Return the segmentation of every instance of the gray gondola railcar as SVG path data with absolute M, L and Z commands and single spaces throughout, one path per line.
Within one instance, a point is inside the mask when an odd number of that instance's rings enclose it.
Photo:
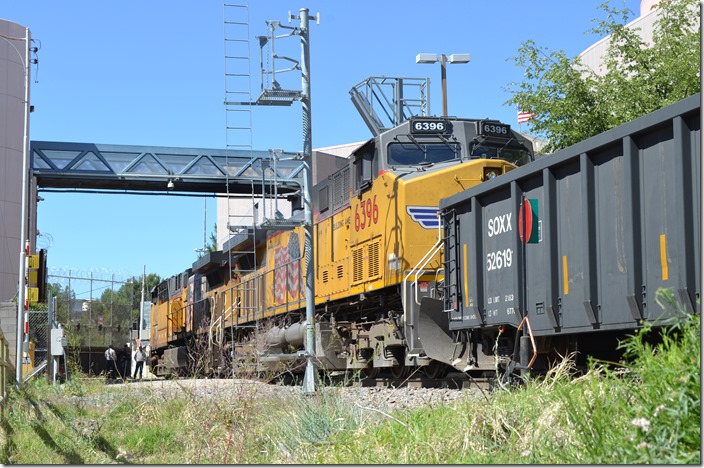
M 427 299 L 420 309 L 436 323 L 446 320 L 442 327 L 455 344 L 451 352 L 438 343 L 423 343 L 431 357 L 463 369 L 483 367 L 475 354 L 478 346 L 486 356 L 502 355 L 507 363 L 517 360 L 516 336 L 524 335 L 520 342 L 523 364 L 537 368 L 548 365 L 546 359 L 531 360 L 534 352 L 541 357 L 577 350 L 593 356 L 615 350 L 615 339 L 642 326 L 645 321 L 661 325 L 676 317 L 676 308 L 663 307 L 656 302 L 658 289 L 671 288 L 684 311 L 699 313 L 701 237 L 700 200 L 701 131 L 699 94 L 596 136 L 441 201 L 440 208 L 445 230 L 445 290 L 443 302 Z

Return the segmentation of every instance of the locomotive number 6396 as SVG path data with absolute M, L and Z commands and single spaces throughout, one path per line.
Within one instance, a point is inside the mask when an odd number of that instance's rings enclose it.
M 432 118 L 415 118 L 411 120 L 411 133 L 418 134 L 446 134 L 451 132 L 451 124 L 442 119 Z
M 354 221 L 355 231 L 360 231 L 378 222 L 379 214 L 379 209 L 376 203 L 376 194 L 374 197 L 363 200 L 355 206 Z
M 445 129 L 445 122 L 441 121 L 415 121 L 413 129 L 418 132 L 427 131 L 433 132 L 434 131 L 443 132 Z

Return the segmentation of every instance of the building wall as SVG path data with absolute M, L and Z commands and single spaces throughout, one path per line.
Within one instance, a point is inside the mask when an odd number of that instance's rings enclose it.
M 0 224 L 2 228 L 0 232 L 0 301 L 11 301 L 17 293 L 19 274 L 19 256 L 23 247 L 20 224 L 21 217 L 23 148 L 24 143 L 25 79 L 26 44 L 24 39 L 26 34 L 26 28 L 18 24 L 0 19 L 0 92 Z M 14 40 L 10 38 L 19 38 L 22 40 Z
M 261 224 L 264 218 L 274 218 L 274 213 L 277 209 L 286 219 L 292 215 L 291 203 L 283 199 L 276 201 L 268 197 L 265 202 L 260 198 L 245 197 L 247 198 L 231 198 L 228 203 L 228 199 L 218 197 L 217 202 L 216 232 L 218 249 L 222 249 L 230 237 L 228 229 L 228 219 L 230 225 L 237 225 L 250 226 L 253 222 L 253 203 L 259 204 L 256 225 Z M 353 143 L 314 150 L 312 156 L 313 162 L 312 181 L 314 186 L 321 180 L 336 171 L 347 163 L 349 155 L 363 143 Z
M 628 28 L 638 29 L 638 34 L 648 47 L 653 45 L 653 35 L 655 23 L 658 19 L 660 14 L 659 7 L 660 0 L 642 0 L 640 6 L 640 16 L 625 26 Z M 610 41 L 610 35 L 595 43 L 584 51 L 579 55 L 583 64 L 598 74 L 596 75 L 602 76 L 607 72 L 603 59 L 607 52 Z M 698 4 L 693 7 L 698 10 Z M 696 10 L 691 13 L 696 14 Z
M 14 365 L 16 364 L 17 348 L 17 315 L 18 309 L 16 303 L 6 302 L 0 302 L 0 329 L 8 343 L 9 353 L 8 360 Z M 14 374 L 14 369 L 11 373 Z

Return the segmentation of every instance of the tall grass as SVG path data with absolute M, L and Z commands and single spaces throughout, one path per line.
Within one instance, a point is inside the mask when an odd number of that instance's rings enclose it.
M 700 335 L 700 317 L 696 315 L 668 328 L 659 340 L 653 340 L 653 330 L 646 326 L 623 343 L 627 364 L 592 362 L 588 373 L 576 378 L 570 355 L 546 377 L 528 381 L 519 389 L 497 390 L 486 399 L 469 393 L 453 405 L 385 413 L 333 387 L 324 387 L 314 397 L 295 394 L 286 398 L 259 398 L 253 388 L 242 384 L 231 398 L 210 399 L 199 396 L 185 384 L 173 395 L 141 389 L 138 385 L 104 385 L 102 379 L 74 379 L 64 385 L 47 386 L 41 379 L 12 394 L 2 418 L 0 462 L 8 464 L 98 464 L 109 463 L 170 464 L 290 463 L 295 464 L 575 464 L 701 464 Z

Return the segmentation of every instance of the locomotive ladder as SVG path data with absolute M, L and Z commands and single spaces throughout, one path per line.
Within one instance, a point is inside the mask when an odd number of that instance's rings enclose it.
M 449 314 L 454 310 L 453 308 L 447 309 L 447 304 L 453 304 L 462 299 L 459 288 L 460 283 L 459 273 L 460 275 L 459 252 L 448 252 L 444 255 L 443 266 L 446 278 L 457 277 L 457 281 L 445 281 L 443 287 L 443 295 L 445 307 L 444 312 Z M 444 239 L 446 246 L 449 240 L 458 239 L 458 227 L 455 216 L 455 210 L 453 209 L 447 213 L 446 219 L 451 219 L 451 224 L 447 226 L 446 235 Z M 458 245 L 457 242 L 449 242 L 450 245 Z

